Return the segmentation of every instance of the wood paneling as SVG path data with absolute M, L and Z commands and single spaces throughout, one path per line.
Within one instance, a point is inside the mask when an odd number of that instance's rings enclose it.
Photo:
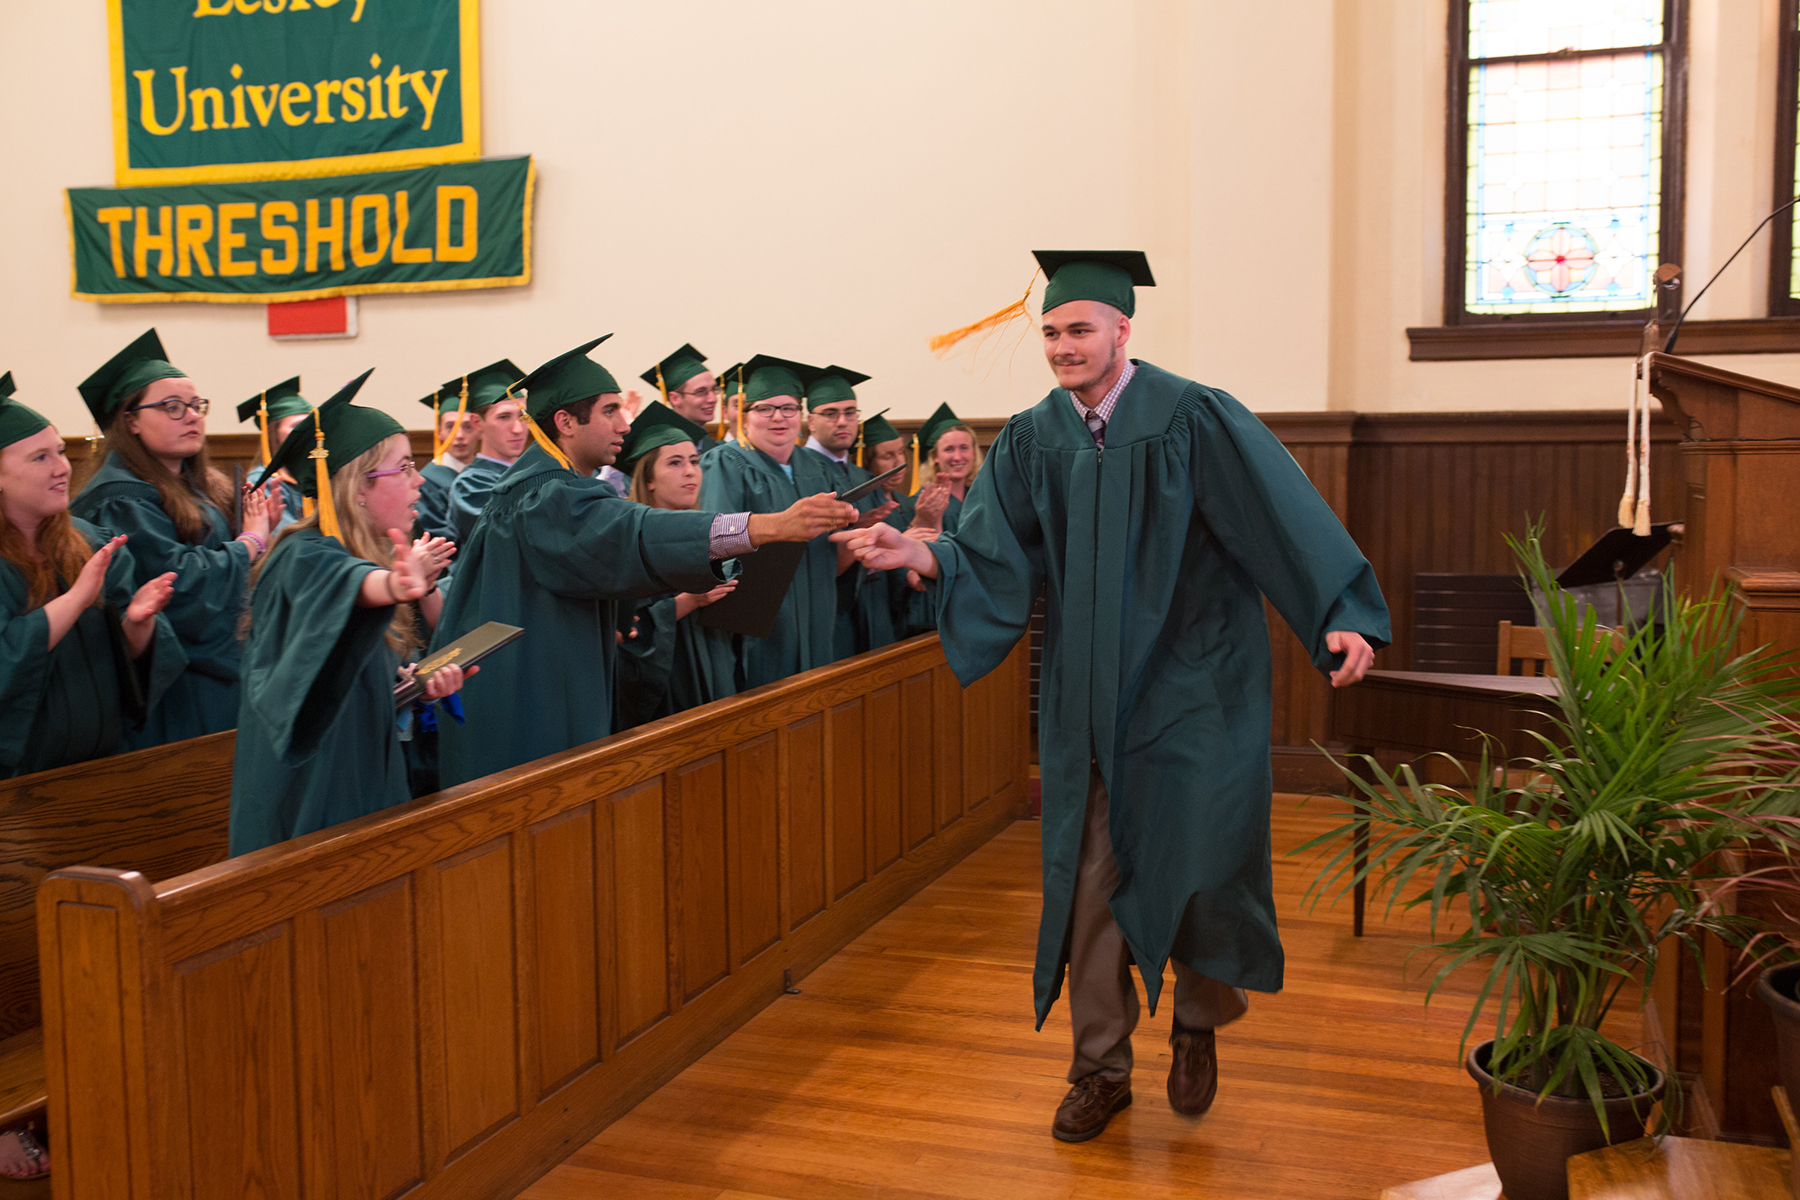
M 898 781 L 900 789 L 906 845 L 909 850 L 916 849 L 947 821 L 940 819 L 937 809 L 930 756 L 908 753 L 906 749 L 927 744 L 933 735 L 932 725 L 933 687 L 931 672 L 921 672 L 902 681 L 899 705 L 899 727 L 895 731 L 894 751 L 899 757 Z
M 511 1194 L 650 1091 L 1023 810 L 1026 757 L 1025 651 L 953 700 L 976 725 L 941 724 L 937 639 L 927 636 L 154 886 L 135 874 L 82 866 L 50 874 L 37 895 L 51 1008 L 44 1026 L 54 1156 L 64 1181 L 98 1180 L 77 1195 L 156 1197 L 482 1197 Z M 951 729 L 963 773 L 980 791 L 954 812 L 903 801 L 904 779 L 938 779 L 935 743 L 915 745 L 916 775 L 901 766 L 902 695 L 926 704 L 920 728 Z M 857 884 L 847 892 L 825 887 L 841 870 Z M 886 866 L 871 867 L 871 843 L 879 836 Z M 806 919 L 783 911 L 799 895 Z

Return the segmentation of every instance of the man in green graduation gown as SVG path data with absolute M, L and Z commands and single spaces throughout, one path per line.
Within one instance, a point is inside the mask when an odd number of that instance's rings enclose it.
M 624 500 L 594 473 L 615 460 L 630 426 L 623 413 L 620 389 L 610 372 L 586 356 L 600 337 L 542 364 L 519 384 L 529 394 L 529 435 L 539 438 L 502 476 L 459 553 L 455 578 L 435 632 L 434 650 L 490 620 L 522 626 L 526 632 L 513 653 L 492 658 L 464 697 L 465 725 L 440 725 L 440 774 L 446 787 L 596 740 L 612 732 L 619 601 L 677 591 L 709 591 L 726 577 L 714 564 L 773 540 L 805 541 L 851 522 L 855 510 L 830 496 L 816 497 L 774 515 L 656 510 Z
M 872 478 L 871 474 L 850 457 L 858 444 L 860 413 L 854 388 L 871 377 L 833 364 L 823 369 L 806 384 L 809 437 L 805 447 L 827 459 L 836 489 L 842 493 Z M 838 575 L 838 612 L 834 635 L 835 656 L 841 659 L 897 641 L 886 574 L 855 565 Z M 856 504 L 867 521 L 886 520 L 899 505 L 871 493 Z
M 947 659 L 964 685 L 995 669 L 1026 631 L 1035 598 L 1046 593 L 1048 612 L 1040 701 L 1044 890 L 1034 987 L 1039 1027 L 1067 978 L 1076 1053 L 1052 1131 L 1061 1141 L 1093 1138 L 1130 1099 L 1131 1035 L 1139 1013 L 1127 967 L 1137 964 L 1153 1011 L 1170 961 L 1176 976 L 1169 1099 L 1176 1111 L 1196 1116 L 1212 1104 L 1217 1078 L 1213 1030 L 1246 1011 L 1245 990 L 1279 991 L 1284 961 L 1273 908 L 1270 854 L 1270 661 L 1263 601 L 1266 596 L 1338 687 L 1358 680 L 1388 637 L 1388 614 L 1370 565 L 1277 438 L 1233 397 L 1126 356 L 1137 285 L 1153 284 L 1144 255 L 1133 252 L 1038 253 L 1048 277 L 1041 320 L 1046 354 L 1060 387 L 1004 427 L 968 494 L 956 531 L 927 544 L 885 527 L 837 535 L 872 567 L 915 569 L 928 580 Z
M 701 436 L 696 444 L 702 454 L 723 442 L 710 433 L 717 404 L 716 377 L 705 366 L 705 355 L 690 344 L 684 345 L 641 374 L 640 378 L 659 389 L 664 404 L 701 429 Z
M 294 427 L 312 411 L 312 407 L 301 394 L 301 378 L 296 376 L 261 392 L 239 404 L 236 411 L 240 422 L 255 421 L 262 443 L 262 461 L 266 464 Z M 274 532 L 303 517 L 304 499 L 297 482 L 289 472 L 282 471 L 275 478 L 281 497 L 281 507 L 273 524 Z
M 448 504 L 450 536 L 459 543 L 468 536 L 498 480 L 521 455 L 531 440 L 525 409 L 525 398 L 516 390 L 507 390 L 518 381 L 516 377 L 494 387 L 485 385 L 478 396 L 472 393 L 471 405 L 479 398 L 485 402 L 475 407 L 481 419 L 478 451 L 473 461 L 457 475 L 450 487 Z M 504 360 L 495 366 L 511 366 Z
M 505 358 L 443 384 L 437 391 L 419 401 L 434 412 L 436 455 L 421 471 L 420 495 L 417 504 L 416 532 L 456 541 L 450 514 L 450 492 L 458 477 L 477 460 L 482 434 L 482 412 L 505 398 L 506 389 L 521 378 L 525 372 Z

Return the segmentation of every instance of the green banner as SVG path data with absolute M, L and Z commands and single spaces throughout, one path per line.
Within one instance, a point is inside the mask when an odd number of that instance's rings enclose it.
M 337 295 L 448 290 L 528 284 L 534 167 L 528 156 L 370 174 L 170 187 L 68 189 L 67 198 L 74 257 L 74 295 L 81 299 L 117 302 L 165 301 L 280 302 Z
M 126 186 L 234 181 L 391 169 L 476 159 L 480 152 L 479 121 L 478 0 L 109 0 L 116 182 Z

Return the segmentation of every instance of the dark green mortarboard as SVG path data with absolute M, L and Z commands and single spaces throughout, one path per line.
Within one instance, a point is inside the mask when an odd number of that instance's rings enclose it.
M 317 495 L 316 471 L 302 467 L 315 445 L 315 422 L 322 423 L 327 460 L 327 474 L 331 475 L 392 435 L 406 432 L 396 420 L 382 411 L 349 403 L 373 372 L 373 367 L 347 384 L 292 430 L 259 477 L 256 486 L 260 486 L 277 471 L 285 467 L 297 481 L 304 496 Z
M 629 476 L 643 456 L 662 446 L 691 441 L 697 445 L 705 438 L 705 430 L 660 401 L 651 401 L 636 417 L 624 442 L 615 464 L 618 470 Z
M 869 447 L 900 438 L 905 436 L 886 420 L 885 413 L 890 410 L 884 410 L 862 422 L 860 437 L 863 445 Z
M 502 359 L 469 373 L 466 377 L 469 391 L 468 411 L 472 412 L 494 404 L 505 398 L 509 388 L 521 380 L 526 373 L 508 359 Z M 440 414 L 457 411 L 460 405 L 464 377 L 460 376 L 445 383 L 434 393 L 420 399 L 420 403 Z
M 818 368 L 790 360 L 759 354 L 742 365 L 746 384 L 745 404 L 750 405 L 778 396 L 789 396 L 799 399 L 805 395 L 806 381 L 817 376 Z M 735 394 L 735 381 L 732 394 Z
M 940 404 L 936 411 L 925 421 L 918 432 L 921 454 L 929 454 L 939 437 L 951 427 L 963 423 L 947 404 Z
M 297 376 L 272 387 L 238 405 L 236 411 L 240 421 L 250 421 L 258 419 L 261 407 L 266 397 L 269 419 L 271 423 L 282 418 L 311 411 L 311 405 L 300 395 L 301 379 Z
M 527 411 L 533 420 L 543 426 L 554 411 L 593 396 L 620 392 L 621 388 L 608 370 L 587 357 L 588 352 L 612 336 L 610 333 L 594 339 L 549 360 L 537 368 L 515 386 L 528 392 Z
M 1135 286 L 1156 286 L 1146 255 L 1140 251 L 1033 251 L 1048 280 L 1041 310 L 1046 313 L 1065 303 L 1076 300 L 1094 300 L 1111 305 L 1129 317 L 1135 313 Z
M 77 387 L 85 403 L 97 422 L 104 427 L 129 395 L 152 382 L 167 378 L 186 378 L 185 374 L 170 364 L 156 331 L 153 327 L 114 356 Z
M 870 376 L 833 365 L 820 370 L 807 385 L 806 404 L 809 411 L 825 404 L 836 403 L 855 399 L 854 387 L 869 380 Z
M 739 378 L 746 364 L 740 362 L 727 368 L 716 376 L 717 380 L 724 385 L 727 399 L 735 397 L 739 384 Z M 747 375 L 744 380 L 747 391 L 748 380 Z
M 705 355 L 690 344 L 685 344 L 639 377 L 651 385 L 656 387 L 658 370 L 661 369 L 663 386 L 672 391 L 680 387 L 695 376 L 705 371 Z
M 11 398 L 16 390 L 13 375 L 9 371 L 0 376 L 0 447 L 9 446 L 46 428 L 50 423 L 41 414 Z

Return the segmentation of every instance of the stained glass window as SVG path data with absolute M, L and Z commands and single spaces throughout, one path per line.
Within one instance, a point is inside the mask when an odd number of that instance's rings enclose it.
M 1652 276 L 1662 256 L 1665 77 L 1669 48 L 1664 0 L 1468 0 L 1466 57 L 1467 135 L 1462 307 L 1465 313 L 1491 315 L 1631 311 L 1653 306 Z

